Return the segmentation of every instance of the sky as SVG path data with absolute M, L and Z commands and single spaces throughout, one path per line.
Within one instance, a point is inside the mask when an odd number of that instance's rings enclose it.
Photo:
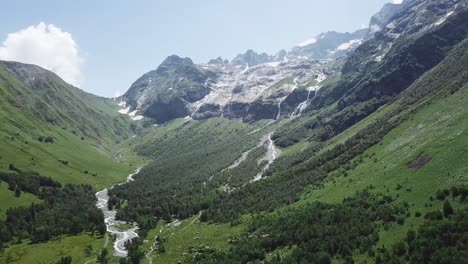
M 195 63 L 202 63 L 219 56 L 230 59 L 248 49 L 273 54 L 282 49 L 289 50 L 294 46 L 323 32 L 330 31 L 351 32 L 368 25 L 370 17 L 375 13 L 387 2 L 401 2 L 397 0 L 214 0 L 132 0 L 86 0 L 74 1 L 52 0 L 15 0 L 2 3 L 3 12 L 0 21 L 0 59 L 36 64 L 53 71 L 66 81 L 88 92 L 107 97 L 113 97 L 124 93 L 136 79 L 145 73 L 156 68 L 167 56 L 175 54 L 184 57 L 190 57 Z

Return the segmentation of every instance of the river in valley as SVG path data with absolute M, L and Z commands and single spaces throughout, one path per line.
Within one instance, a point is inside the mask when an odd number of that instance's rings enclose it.
M 127 223 L 123 221 L 116 220 L 116 210 L 108 210 L 107 203 L 109 199 L 108 190 L 107 188 L 96 193 L 97 201 L 96 205 L 104 214 L 105 223 L 107 228 L 107 232 L 116 235 L 116 238 L 114 242 L 114 256 L 126 257 L 128 252 L 125 247 L 125 242 L 139 236 L 136 232 L 138 229 L 138 225 L 134 222 L 131 228 L 125 227 Z M 129 175 L 127 179 L 127 182 L 133 181 L 133 176 L 139 172 L 141 168 L 138 168 L 134 173 Z

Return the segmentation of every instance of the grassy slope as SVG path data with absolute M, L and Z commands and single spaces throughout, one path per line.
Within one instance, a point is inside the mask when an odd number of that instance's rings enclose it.
M 161 223 L 147 235 L 149 239 L 141 248 L 147 253 L 155 241 L 156 236 L 169 239 L 164 243 L 166 251 L 165 253 L 160 253 L 155 250 L 149 255 L 146 257 L 151 257 L 154 264 L 173 263 L 177 263 L 177 261 L 183 261 L 186 256 L 191 253 L 187 250 L 191 247 L 198 248 L 204 248 L 206 247 L 219 249 L 221 250 L 228 247 L 228 242 L 230 238 L 239 235 L 244 225 L 238 225 L 234 227 L 229 226 L 229 224 L 212 224 L 200 223 L 198 220 L 198 215 L 176 224 L 164 225 Z
M 0 62 L 0 124 L 0 146 L 2 150 L 0 154 L 0 170 L 6 171 L 9 164 L 13 163 L 18 168 L 31 170 L 53 178 L 63 183 L 87 183 L 99 188 L 122 181 L 128 173 L 134 169 L 127 162 L 113 161 L 117 151 L 116 143 L 132 133 L 128 126 L 132 124 L 117 112 L 118 106 L 110 100 L 89 94 L 67 84 L 52 73 L 31 65 L 18 64 L 14 67 L 30 69 L 34 75 L 37 70 L 41 80 L 33 85 L 26 85 L 23 81 L 26 77 L 11 72 L 7 69 L 11 63 Z M 55 140 L 54 144 L 42 143 L 37 140 L 39 136 L 52 136 Z M 70 161 L 68 166 L 61 164 L 59 160 Z M 85 169 L 90 174 L 84 174 Z
M 82 234 L 80 235 L 63 237 L 59 239 L 50 241 L 46 243 L 40 243 L 34 244 L 24 243 L 12 246 L 6 249 L 0 256 L 0 263 L 28 263 L 47 264 L 54 263 L 59 260 L 61 256 L 72 256 L 72 263 L 84 263 L 89 260 L 95 259 L 95 256 L 86 256 L 84 250 L 87 245 L 92 245 L 95 252 L 101 249 L 105 242 L 106 238 L 96 237 L 86 234 Z
M 468 132 L 468 111 L 466 107 L 468 100 L 468 86 L 466 82 L 466 71 L 460 68 L 455 78 L 450 80 L 455 83 L 455 79 L 462 80 L 460 90 L 451 95 L 443 90 L 445 85 L 451 85 L 446 81 L 440 88 L 442 92 L 430 99 L 417 112 L 386 135 L 380 144 L 373 146 L 354 160 L 365 160 L 348 173 L 347 177 L 339 176 L 335 173 L 331 173 L 329 179 L 322 188 L 311 189 L 303 195 L 303 199 L 299 203 L 317 200 L 330 203 L 339 203 L 346 197 L 350 196 L 356 192 L 372 185 L 375 192 L 388 193 L 402 201 L 407 201 L 410 205 L 411 215 L 402 226 L 394 225 L 388 230 L 381 230 L 379 246 L 391 246 L 397 241 L 405 236 L 408 229 L 412 228 L 416 229 L 422 222 L 423 218 L 414 216 L 417 211 L 423 215 L 429 211 L 436 210 L 442 208 L 442 202 L 430 199 L 437 190 L 468 184 Z M 386 106 L 335 138 L 329 147 L 342 142 L 379 117 L 393 109 L 396 104 Z M 429 156 L 433 159 L 420 169 L 411 168 L 407 165 L 424 156 Z M 441 68 L 451 64 L 455 65 L 461 62 L 451 63 L 449 59 L 446 64 L 442 64 L 432 72 L 438 78 L 438 74 L 448 74 L 456 68 Z M 369 260 L 367 256 L 357 255 L 355 260 L 360 261 Z M 456 60 L 466 61 L 466 54 L 458 55 Z M 422 81 L 422 85 L 430 86 L 433 82 L 426 78 L 426 82 Z M 455 201 L 451 202 L 456 207 L 460 205 Z
M 337 177 L 327 182 L 322 189 L 314 190 L 304 196 L 303 202 L 317 200 L 327 202 L 336 203 L 362 189 L 370 185 L 374 186 L 376 192 L 388 193 L 410 203 L 412 215 L 402 228 L 397 226 L 381 233 L 382 243 L 388 246 L 404 236 L 408 228 L 420 224 L 423 219 L 414 217 L 414 212 L 426 212 L 441 207 L 441 202 L 430 202 L 429 197 L 434 195 L 437 190 L 468 183 L 468 150 L 467 146 L 468 138 L 468 125 L 466 121 L 468 117 L 466 106 L 468 102 L 468 91 L 465 89 L 446 99 L 442 98 L 418 112 L 412 119 L 405 122 L 388 134 L 380 144 L 369 149 L 364 155 L 376 154 L 348 173 L 349 177 Z M 408 164 L 420 157 L 430 155 L 433 160 L 420 169 L 409 168 Z M 426 203 L 432 203 L 433 207 L 426 207 Z
M 21 193 L 20 197 L 16 197 L 14 192 L 9 190 L 8 189 L 8 184 L 0 181 L 0 220 L 4 218 L 7 209 L 13 206 L 26 206 L 32 203 L 37 203 L 41 201 L 35 196 L 31 194 L 23 192 Z
M 123 181 L 127 175 L 135 169 L 135 166 L 131 166 L 127 161 L 114 161 L 113 157 L 116 153 L 111 153 L 96 147 L 94 142 L 87 140 L 82 140 L 78 137 L 65 131 L 60 131 L 53 127 L 49 130 L 49 134 L 53 134 L 56 140 L 53 144 L 40 142 L 28 135 L 24 135 L 14 136 L 14 140 L 11 139 L 10 135 L 0 130 L 0 142 L 2 149 L 0 164 L 0 170 L 7 171 L 9 163 L 13 163 L 17 167 L 38 172 L 43 175 L 51 177 L 63 183 L 89 184 L 98 189 Z M 63 160 L 69 161 L 69 165 L 64 165 L 58 161 Z M 87 170 L 88 174 L 83 173 Z M 92 176 L 93 172 L 96 176 Z

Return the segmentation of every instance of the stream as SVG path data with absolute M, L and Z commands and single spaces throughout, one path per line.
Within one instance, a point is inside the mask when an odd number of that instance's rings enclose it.
M 274 142 L 271 138 L 275 131 L 272 131 L 263 138 L 261 142 L 264 144 L 264 142 L 268 141 L 268 144 L 267 151 L 262 159 L 258 160 L 259 165 L 263 160 L 267 162 L 260 172 L 256 175 L 254 179 L 249 182 L 253 182 L 261 180 L 264 172 L 266 171 L 273 162 L 275 160 L 278 158 L 281 152 L 279 148 L 275 146 Z
M 138 225 L 134 222 L 132 228 L 125 230 L 116 227 L 119 225 L 123 225 L 128 223 L 123 221 L 116 220 L 116 216 L 117 210 L 108 210 L 107 203 L 109 199 L 108 190 L 107 188 L 96 193 L 97 201 L 96 205 L 104 214 L 105 223 L 107 228 L 107 232 L 109 232 L 116 235 L 116 239 L 114 242 L 114 256 L 126 257 L 128 253 L 125 247 L 125 242 L 139 236 L 136 232 L 138 229 Z M 127 182 L 133 181 L 133 176 L 139 172 L 141 168 L 138 168 L 134 173 L 129 175 L 127 179 Z M 117 185 L 124 184 L 121 183 Z M 110 190 L 113 186 L 109 188 Z

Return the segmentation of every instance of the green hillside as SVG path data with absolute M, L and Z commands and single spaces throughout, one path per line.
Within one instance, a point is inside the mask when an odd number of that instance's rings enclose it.
M 14 164 L 18 168 L 31 170 L 51 177 L 63 183 L 85 183 L 101 188 L 123 180 L 125 175 L 135 169 L 118 160 L 119 149 L 116 144 L 134 133 L 131 128 L 136 129 L 135 125 L 117 112 L 117 105 L 109 99 L 101 98 L 84 92 L 64 82 L 54 74 L 36 66 L 10 62 L 0 62 L 0 121 L 2 125 L 0 129 L 0 144 L 2 148 L 0 155 L 0 171 L 7 171 L 10 164 Z M 52 142 L 46 142 L 48 137 Z

